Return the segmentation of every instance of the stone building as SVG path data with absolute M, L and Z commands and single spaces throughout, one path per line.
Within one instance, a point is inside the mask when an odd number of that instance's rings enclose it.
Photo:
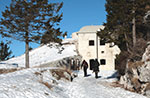
M 116 55 L 120 53 L 120 48 L 119 50 L 118 46 L 112 44 L 114 43 L 106 43 L 97 36 L 98 29 L 99 30 L 104 29 L 104 26 L 97 25 L 95 26 L 91 25 L 93 26 L 85 26 L 81 28 L 78 32 L 74 32 L 72 35 L 72 38 L 76 40 L 76 44 L 75 42 L 78 52 L 82 57 L 84 59 L 89 63 L 91 59 L 95 59 L 97 58 L 100 63 L 101 67 L 100 65 L 100 70 L 115 70 L 115 61 Z

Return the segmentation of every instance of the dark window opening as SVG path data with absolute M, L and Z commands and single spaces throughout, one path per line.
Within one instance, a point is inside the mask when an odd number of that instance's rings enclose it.
M 101 59 L 100 62 L 101 65 L 106 65 L 106 60 L 105 59 Z
M 104 53 L 104 51 L 101 51 L 101 53 Z
M 94 46 L 94 40 L 89 40 L 89 46 Z
M 100 45 L 105 45 L 105 40 L 100 40 Z

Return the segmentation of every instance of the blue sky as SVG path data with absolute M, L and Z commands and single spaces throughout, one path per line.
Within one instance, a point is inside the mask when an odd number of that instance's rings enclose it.
M 63 1 L 64 3 L 64 5 L 62 9 L 61 10 L 63 13 L 63 19 L 60 24 L 60 27 L 62 31 L 66 31 L 68 32 L 68 36 L 66 37 L 70 37 L 73 32 L 76 32 L 80 30 L 83 26 L 92 25 L 102 25 L 105 21 L 106 23 L 106 16 L 105 5 L 106 1 L 104 0 L 52 0 L 56 2 L 58 1 L 59 2 Z M 13 55 L 18 56 L 24 53 L 25 51 L 25 47 L 24 42 L 22 42 L 16 41 L 11 39 L 12 43 L 10 45 L 11 50 L 13 51 Z M 7 5 L 8 7 L 11 1 L 12 0 L 0 0 L 0 18 L 2 17 L 1 12 L 5 10 L 5 6 Z M 31 43 L 30 46 L 33 48 L 35 48 L 39 46 L 39 45 Z M 0 40 L 3 40 L 1 37 Z

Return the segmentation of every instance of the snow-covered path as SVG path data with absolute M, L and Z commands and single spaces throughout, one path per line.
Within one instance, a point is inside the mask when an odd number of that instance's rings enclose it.
M 107 83 L 105 82 L 110 82 L 114 80 L 115 79 L 107 79 L 108 75 L 110 75 L 109 73 L 105 71 L 105 72 L 103 71 L 99 73 L 101 76 L 100 78 L 96 79 L 94 77 L 94 73 L 93 73 L 90 71 L 88 71 L 89 75 L 88 77 L 83 77 L 83 72 L 81 72 L 83 71 L 79 72 L 78 77 L 73 80 L 74 81 L 70 83 L 66 85 L 65 84 L 66 90 L 66 92 L 65 92 L 69 97 L 70 98 L 146 98 L 145 96 L 131 92 L 125 90 L 121 88 L 115 88 L 107 85 L 103 85 Z
M 72 82 L 65 80 L 56 80 L 56 78 L 51 75 L 49 69 L 57 69 L 55 68 L 32 68 L 28 69 L 25 69 L 11 73 L 5 74 L 1 74 L 0 77 L 0 98 L 146 98 L 145 96 L 135 93 L 127 91 L 121 88 L 115 88 L 107 84 L 115 80 L 114 78 L 107 79 L 115 72 L 107 71 L 101 71 L 99 74 L 101 77 L 97 79 L 94 78 L 94 73 L 93 73 L 90 71 L 88 71 L 89 76 L 87 77 L 83 77 L 83 72 L 81 71 L 78 72 L 78 77 L 73 80 Z M 43 83 L 48 83 L 50 85 L 54 87 L 51 89 L 44 85 L 39 81 L 43 81 Z M 38 75 L 38 72 L 42 72 L 40 76 L 36 76 Z M 56 84 L 53 82 L 56 81 Z M 42 75 L 42 79 L 41 77 Z

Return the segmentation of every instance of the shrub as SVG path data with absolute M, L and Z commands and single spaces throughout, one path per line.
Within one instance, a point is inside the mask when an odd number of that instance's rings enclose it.
M 63 78 L 67 80 L 71 80 L 71 71 L 70 71 L 66 69 L 54 69 L 50 70 L 53 76 L 56 77 L 59 81 L 62 77 Z M 66 76 L 66 74 L 67 74 L 67 75 Z

